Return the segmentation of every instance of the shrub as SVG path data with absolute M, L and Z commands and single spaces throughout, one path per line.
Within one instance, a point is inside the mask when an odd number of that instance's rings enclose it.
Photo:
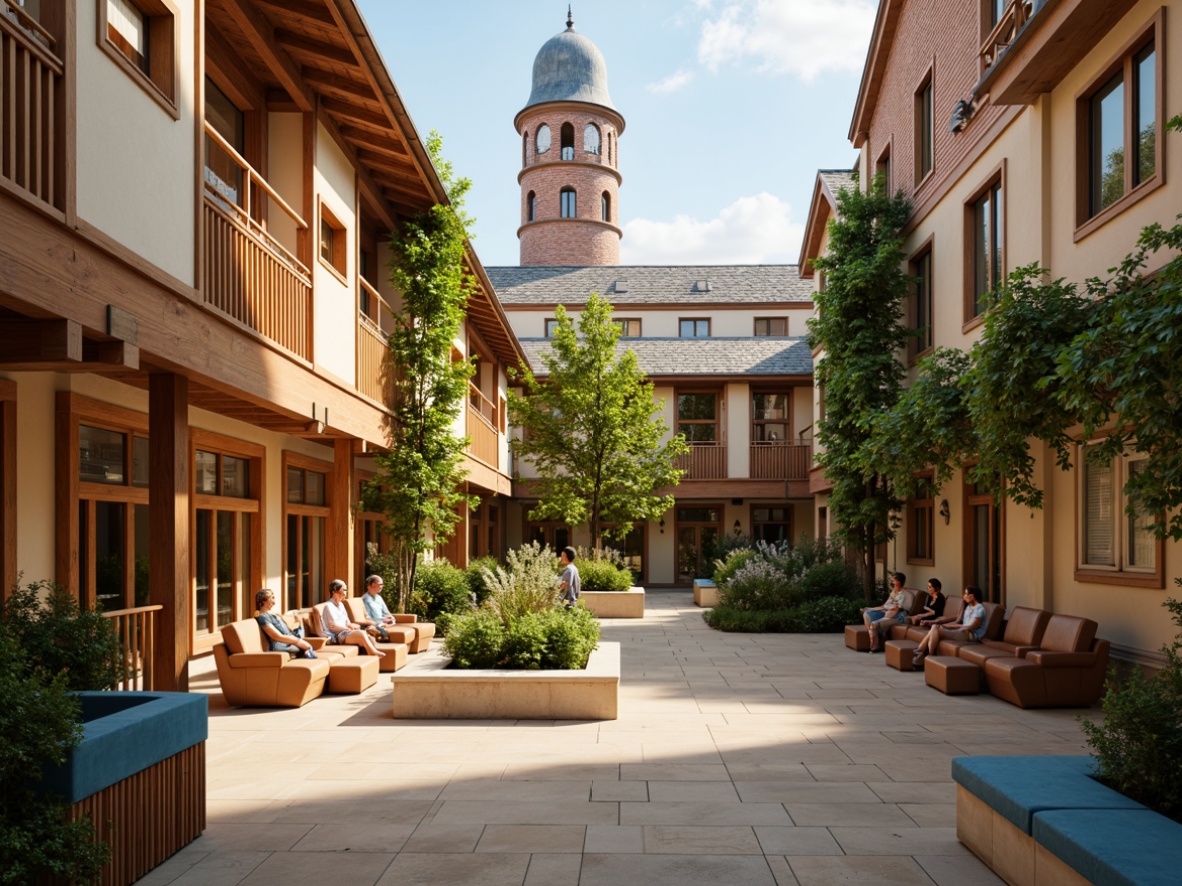
M 467 613 L 473 609 L 470 586 L 466 573 L 445 560 L 422 561 L 416 570 L 415 589 L 410 601 L 410 611 L 436 623 L 439 628 L 439 616 Z
M 791 631 L 801 633 L 831 633 L 843 631 L 845 625 L 859 621 L 861 602 L 846 596 L 826 596 L 803 603 L 791 610 L 792 620 Z
M 772 610 L 786 608 L 790 605 L 792 586 L 790 581 L 776 565 L 761 557 L 755 557 L 735 571 L 720 589 L 720 601 L 726 605 L 740 610 Z
M 818 601 L 824 598 L 843 598 L 859 601 L 859 609 L 862 602 L 863 594 L 861 582 L 855 570 L 843 560 L 833 560 L 812 565 L 801 577 L 797 589 L 800 602 Z
M 500 564 L 496 557 L 486 556 L 471 561 L 465 571 L 469 585 L 469 591 L 475 598 L 477 605 L 482 604 L 492 592 L 485 577 L 485 571 L 494 572 Z
M 556 669 L 585 669 L 590 653 L 596 648 L 600 635 L 600 625 L 594 616 L 585 608 L 577 607 L 568 611 L 556 610 L 546 614 L 546 651 L 542 667 Z
M 586 560 L 578 559 L 575 564 L 579 570 L 581 590 L 585 592 L 620 592 L 629 590 L 632 586 L 632 574 L 630 570 L 622 569 L 609 560 Z
M 760 559 L 760 553 L 753 548 L 739 548 L 730 552 L 724 560 L 715 560 L 712 580 L 721 588 L 737 570 L 753 560 Z
M 754 549 L 756 542 L 750 534 L 745 533 L 735 534 L 720 535 L 713 544 L 712 550 L 709 552 L 709 556 L 717 561 L 725 561 L 733 551 L 745 549 Z
M 514 616 L 506 626 L 492 608 L 482 608 L 473 614 L 456 617 L 443 646 L 458 668 L 577 669 L 585 667 L 588 658 L 598 643 L 600 629 L 597 620 L 585 609 L 553 608 L 545 611 L 522 613 Z
M 554 608 L 559 601 L 557 558 L 549 548 L 535 543 L 507 552 L 505 568 L 499 566 L 494 570 L 484 570 L 484 576 L 491 593 L 486 602 L 500 617 L 506 627 L 513 618 L 532 612 L 541 612 Z
M 1163 647 L 1167 664 L 1157 673 L 1149 678 L 1137 667 L 1123 683 L 1118 682 L 1115 671 L 1110 673 L 1106 694 L 1102 702 L 1104 720 L 1098 725 L 1081 718 L 1081 725 L 1097 761 L 1097 777 L 1103 783 L 1136 801 L 1182 823 L 1182 635 L 1181 631 L 1170 646 Z M 1164 602 L 1176 624 L 1182 632 L 1182 601 L 1169 599 Z M 1182 587 L 1182 578 L 1176 581 Z
M 506 636 L 505 626 L 496 613 L 488 609 L 480 609 L 469 614 L 457 617 L 450 626 L 450 631 L 443 642 L 443 649 L 452 657 L 454 666 L 461 668 L 493 668 L 502 661 Z

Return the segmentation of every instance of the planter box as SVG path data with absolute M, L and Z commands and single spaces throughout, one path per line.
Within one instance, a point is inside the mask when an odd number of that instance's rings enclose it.
M 693 584 L 694 586 L 694 601 L 697 606 L 707 608 L 711 608 L 719 605 L 719 592 L 717 587 L 713 581 L 708 579 L 695 579 Z
M 1092 779 L 1092 757 L 1010 757 L 963 757 L 952 760 L 952 773 L 957 785 L 957 837 L 1011 886 L 1088 886 L 1125 886 L 1176 883 L 1182 866 L 1182 825 L 1154 812 Z
M 599 618 L 644 618 L 645 590 L 640 587 L 633 587 L 627 591 L 615 592 L 581 592 L 579 599 L 587 609 Z
M 199 836 L 206 826 L 205 744 L 208 734 L 208 698 L 200 694 L 157 692 L 81 692 L 84 738 L 61 767 L 46 771 L 42 789 L 69 804 L 71 819 L 89 815 L 98 838 L 111 846 L 111 858 L 99 877 L 104 884 L 130 884 Z
M 393 717 L 397 719 L 523 719 L 612 720 L 617 719 L 620 670 L 620 644 L 615 642 L 600 642 L 584 670 L 479 670 L 449 669 L 450 659 L 435 650 L 415 657 L 406 668 L 392 676 L 393 696 Z

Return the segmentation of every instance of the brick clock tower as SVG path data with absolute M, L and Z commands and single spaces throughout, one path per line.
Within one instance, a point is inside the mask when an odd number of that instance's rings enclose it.
M 590 40 L 576 32 L 568 9 L 567 29 L 544 43 L 534 61 L 531 93 L 526 107 L 517 114 L 514 123 L 522 144 L 522 169 L 518 177 L 521 187 L 520 266 L 565 266 L 618 265 L 621 234 L 619 224 L 618 189 L 622 179 L 618 171 L 618 138 L 626 125 L 608 95 L 606 67 L 602 54 Z

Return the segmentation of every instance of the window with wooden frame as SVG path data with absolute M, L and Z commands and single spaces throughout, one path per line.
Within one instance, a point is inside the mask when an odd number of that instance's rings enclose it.
M 1086 447 L 1080 447 L 1077 459 L 1078 488 L 1076 513 L 1078 548 L 1076 580 L 1154 588 L 1164 588 L 1164 542 L 1156 537 L 1153 526 L 1161 517 L 1148 511 L 1125 490 L 1129 478 L 1147 467 L 1146 456 L 1129 454 L 1101 462 L 1087 456 Z
M 929 237 L 909 260 L 909 269 L 911 277 L 911 291 L 909 321 L 911 325 L 917 332 L 916 337 L 909 340 L 909 355 L 912 361 L 930 352 L 934 346 L 933 325 L 934 298 L 933 279 L 933 237 Z
M 641 337 L 642 324 L 640 318 L 613 318 L 613 322 L 617 324 L 620 329 L 620 337 L 625 338 L 636 338 Z
M 766 542 L 770 544 L 779 544 L 790 543 L 792 536 L 792 507 L 788 505 L 753 505 L 750 512 L 751 516 L 751 532 L 753 540 Z
M 791 441 L 791 392 L 782 391 L 757 391 L 752 393 L 752 419 L 751 440 L 752 444 L 783 444 Z
M 1083 237 L 1164 183 L 1163 14 L 1161 10 L 1110 60 L 1077 99 L 1077 221 L 1076 240 Z
M 964 320 L 966 325 L 973 323 L 990 307 L 993 293 L 1003 284 L 1005 272 L 1005 210 L 1003 198 L 1004 191 L 1005 162 L 991 175 L 990 179 L 965 202 L 965 293 Z
M 15 383 L 0 378 L 0 601 L 6 600 L 17 580 L 17 567 L 16 458 L 16 403 L 17 389 Z
M 875 165 L 875 174 L 883 176 L 885 190 L 888 194 L 892 193 L 891 145 L 889 141 L 883 149 L 878 158 Z
M 265 447 L 193 428 L 190 433 L 192 456 L 193 498 L 192 542 L 193 598 L 193 644 L 195 649 L 212 645 L 222 628 L 234 621 L 252 617 L 254 609 L 254 591 L 263 584 L 263 528 L 262 504 Z
M 711 444 L 719 442 L 719 392 L 687 391 L 678 391 L 677 396 L 677 420 L 676 433 L 683 435 L 689 444 Z
M 320 225 L 319 257 L 322 264 L 331 270 L 343 281 L 347 275 L 347 256 L 348 234 L 345 226 L 322 200 L 319 205 Z
M 546 318 L 544 322 L 544 333 L 546 338 L 551 338 L 557 330 L 560 324 L 559 320 L 556 318 Z
M 705 318 L 681 318 L 679 321 L 679 336 L 686 338 L 701 338 L 710 337 L 710 320 Z
M 760 337 L 786 337 L 788 334 L 788 319 L 785 317 L 778 317 L 768 318 L 754 318 L 754 324 L 753 335 Z
M 326 533 L 331 504 L 330 497 L 332 464 L 295 453 L 284 452 L 284 584 L 286 595 L 283 608 L 306 608 L 326 600 L 327 580 L 325 573 Z
M 177 56 L 179 15 L 169 0 L 98 0 L 98 45 L 110 58 L 176 119 L 180 116 L 177 104 Z
M 915 184 L 917 188 L 932 171 L 934 164 L 934 139 L 933 76 L 930 68 L 914 94 L 914 132 Z
M 920 477 L 915 494 L 908 500 L 906 508 L 907 546 L 907 562 L 912 564 L 934 566 L 934 525 L 935 507 L 933 481 L 933 475 L 929 472 Z
M 355 545 L 354 560 L 356 567 L 356 573 L 353 578 L 353 586 L 358 589 L 365 588 L 365 578 L 377 570 L 371 561 L 371 553 L 382 554 L 388 553 L 391 548 L 390 536 L 381 530 L 387 516 L 379 511 L 371 510 L 375 499 L 366 492 L 375 475 L 371 473 L 358 471 L 356 497 L 358 503 L 355 519 L 354 541 Z

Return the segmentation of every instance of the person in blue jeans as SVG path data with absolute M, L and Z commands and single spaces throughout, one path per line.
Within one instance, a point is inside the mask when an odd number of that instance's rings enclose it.
M 269 640 L 270 651 L 288 652 L 298 657 L 313 659 L 317 657 L 311 645 L 302 635 L 302 629 L 293 630 L 277 615 L 271 612 L 275 604 L 274 592 L 265 588 L 256 593 L 255 601 L 258 612 L 256 620 Z
M 891 588 L 887 598 L 882 605 L 875 607 L 867 607 L 862 612 L 862 616 L 869 633 L 871 653 L 882 651 L 885 640 L 890 638 L 889 627 L 898 624 L 903 624 L 907 613 L 903 608 L 904 597 L 903 593 L 906 577 L 902 572 L 895 572 L 892 577 Z

